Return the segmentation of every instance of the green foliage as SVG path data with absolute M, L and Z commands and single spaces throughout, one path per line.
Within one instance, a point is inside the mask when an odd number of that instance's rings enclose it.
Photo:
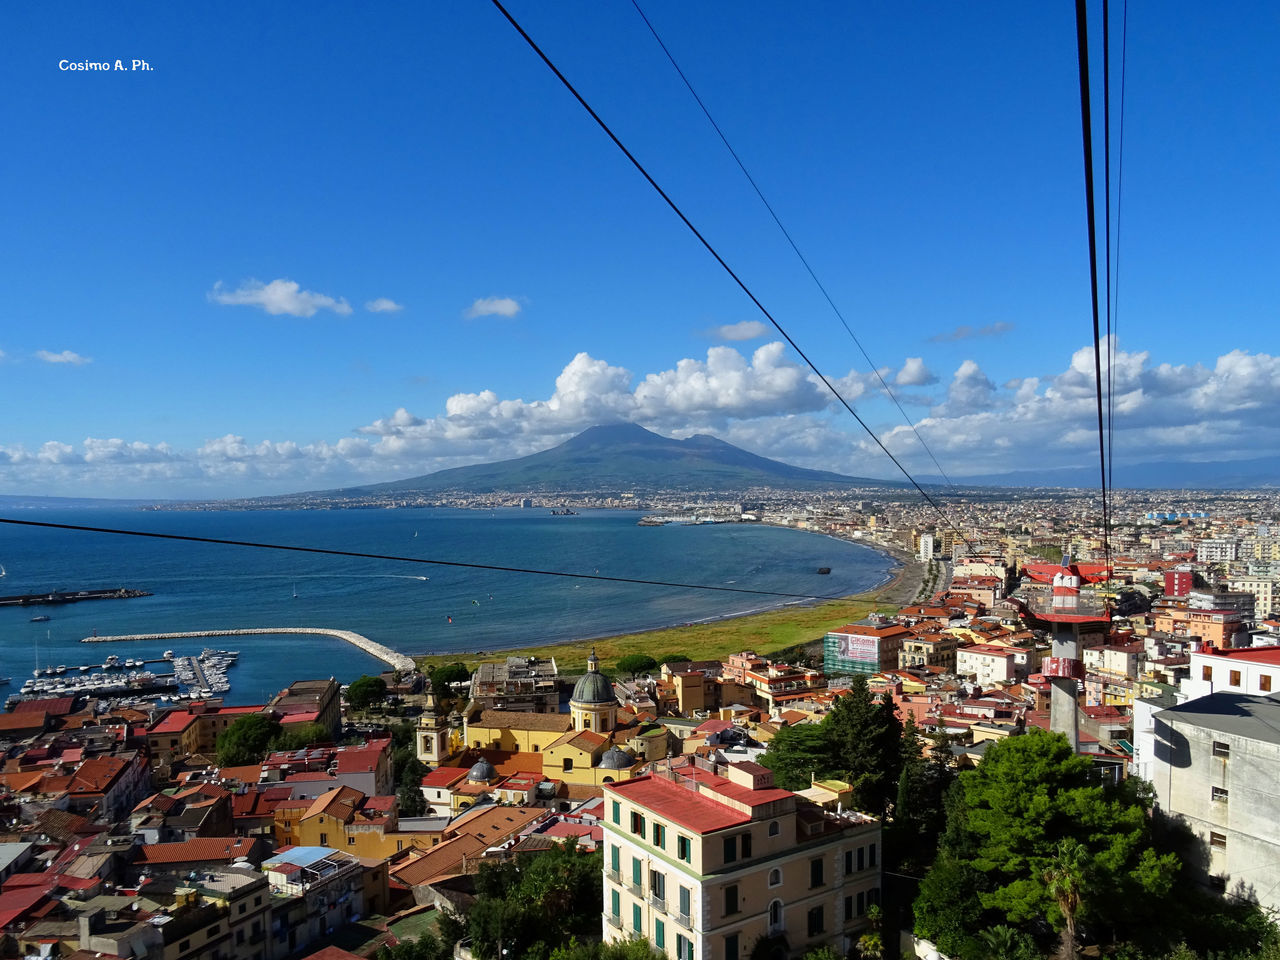
M 619 672 L 629 674 L 633 679 L 639 674 L 652 671 L 658 666 L 658 662 L 652 657 L 642 653 L 634 653 L 621 657 L 617 662 L 617 668 Z
M 789 789 L 804 789 L 810 785 L 810 776 L 845 779 L 853 788 L 852 807 L 879 815 L 885 812 L 891 790 L 895 790 L 902 764 L 902 727 L 891 699 L 872 697 L 864 676 L 855 676 L 850 691 L 837 699 L 833 708 L 820 724 L 784 728 L 774 737 L 760 762 L 774 771 L 778 783 Z
M 804 954 L 802 960 L 846 960 L 843 956 L 831 947 L 825 945 L 810 950 Z
M 574 937 L 568 943 L 560 945 L 551 950 L 548 960 L 665 960 L 666 955 L 646 939 L 635 937 L 606 944 L 596 941 L 581 941 Z
M 1144 909 L 1170 891 L 1180 865 L 1176 855 L 1154 849 L 1147 809 L 1133 788 L 1112 788 L 1097 782 L 1090 759 L 1075 755 L 1062 736 L 1034 731 L 992 744 L 979 768 L 961 774 L 948 797 L 948 823 L 937 861 L 922 883 L 915 907 L 917 933 L 934 941 L 942 952 L 967 959 L 983 956 L 978 933 L 996 924 L 1007 924 L 1030 936 L 1045 936 L 1049 929 L 1062 931 L 1063 946 L 1073 937 L 1077 918 L 1118 940 L 1139 931 Z
M 278 720 L 268 714 L 255 713 L 244 715 L 232 723 L 216 740 L 217 763 L 221 766 L 236 766 L 260 762 L 267 752 L 271 742 L 280 736 L 282 728 Z
M 346 698 L 351 707 L 360 711 L 366 710 L 375 703 L 380 703 L 385 699 L 387 692 L 387 683 L 380 677 L 363 675 L 347 686 Z
M 811 775 L 824 776 L 829 773 L 831 761 L 831 746 L 823 726 L 819 724 L 800 724 L 781 728 L 769 743 L 768 750 L 759 758 L 759 762 L 773 771 L 777 785 L 790 790 L 807 789 L 811 784 Z
M 449 684 L 462 682 L 470 679 L 470 672 L 464 663 L 455 662 L 447 665 L 441 666 L 433 670 L 430 675 L 431 688 L 437 697 L 451 697 L 455 696 Z
M 426 799 L 419 785 L 411 783 L 404 783 L 397 790 L 397 808 L 399 817 L 419 817 L 426 813 L 427 806 Z
M 571 841 L 546 852 L 496 864 L 484 863 L 475 879 L 477 902 L 468 914 L 468 929 L 476 955 L 483 960 L 496 960 L 499 940 L 510 957 L 549 960 L 554 945 L 566 944 L 575 936 L 583 939 L 599 937 L 603 853 L 581 853 Z
M 687 663 L 692 661 L 691 657 L 683 653 L 672 653 L 663 655 L 658 658 L 659 665 L 664 664 Z
M 308 723 L 299 725 L 292 725 L 282 728 L 282 732 L 268 744 L 269 751 L 294 751 L 308 747 L 315 744 L 332 742 L 332 736 L 330 730 L 322 724 L 316 723 Z
M 448 942 L 429 933 L 426 933 L 414 940 L 405 940 L 393 946 L 382 946 L 375 955 L 376 960 L 451 960 L 453 952 L 453 942 Z

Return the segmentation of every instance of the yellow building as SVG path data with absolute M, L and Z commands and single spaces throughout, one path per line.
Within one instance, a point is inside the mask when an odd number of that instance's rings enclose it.
M 311 801 L 299 801 L 282 804 L 274 810 L 276 846 L 328 847 L 362 858 L 385 858 L 399 851 L 415 847 L 428 848 L 439 840 L 438 834 L 429 832 L 400 832 L 394 796 L 369 797 L 355 788 L 343 786 L 330 790 Z
M 654 773 L 605 786 L 604 939 L 609 942 L 642 936 L 675 960 L 744 960 L 762 939 L 770 941 L 792 957 L 820 946 L 829 944 L 844 956 L 869 924 L 865 911 L 880 900 L 879 822 L 864 814 L 831 812 L 774 785 L 771 771 L 755 763 L 721 764 L 687 757 L 656 769 Z

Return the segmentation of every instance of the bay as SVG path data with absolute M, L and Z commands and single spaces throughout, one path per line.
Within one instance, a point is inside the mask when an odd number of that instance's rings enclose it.
M 471 653 L 611 635 L 738 615 L 800 601 L 765 596 L 558 577 L 389 560 L 377 560 L 4 525 L 0 530 L 0 595 L 127 586 L 153 592 L 151 597 L 35 607 L 0 607 L 0 675 L 13 676 L 13 693 L 36 666 L 99 664 L 108 653 L 152 659 L 171 647 L 180 655 L 198 653 L 203 646 L 239 649 L 241 662 L 231 670 L 229 703 L 259 703 L 295 679 L 333 676 L 345 683 L 384 664 L 343 641 L 325 637 L 271 635 L 112 644 L 81 644 L 82 636 L 244 628 L 305 627 L 351 630 L 406 654 Z M 585 511 L 575 516 L 551 516 L 547 510 L 393 509 L 387 510 L 171 512 L 127 510 L 22 511 L 13 515 L 26 519 L 487 565 L 752 589 L 815 596 L 841 596 L 868 590 L 888 579 L 896 562 L 869 547 L 805 531 L 752 524 L 637 526 L 637 511 Z M 51 621 L 32 624 L 30 617 L 45 614 Z

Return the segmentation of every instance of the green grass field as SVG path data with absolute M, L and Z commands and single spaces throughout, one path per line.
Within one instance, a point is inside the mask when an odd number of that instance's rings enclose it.
M 428 671 L 448 662 L 464 662 L 473 670 L 478 662 L 499 661 L 509 656 L 555 657 L 562 673 L 573 674 L 585 668 L 585 662 L 593 647 L 603 662 L 603 669 L 609 670 L 618 657 L 639 651 L 660 660 L 666 654 L 681 653 L 694 660 L 715 659 L 722 660 L 734 653 L 749 650 L 765 655 L 821 639 L 828 631 L 863 618 L 870 612 L 894 612 L 898 607 L 880 599 L 900 592 L 889 589 L 897 586 L 896 582 L 884 586 L 873 593 L 806 607 L 793 607 L 708 623 L 596 639 L 499 651 L 480 651 L 470 657 L 418 657 L 419 666 Z

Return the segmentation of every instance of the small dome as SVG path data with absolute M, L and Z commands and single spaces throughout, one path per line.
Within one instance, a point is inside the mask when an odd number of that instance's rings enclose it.
M 611 704 L 617 702 L 610 681 L 601 673 L 592 671 L 583 675 L 576 683 L 571 696 L 572 701 L 581 704 Z
M 598 766 L 603 769 L 617 770 L 628 769 L 635 763 L 635 759 L 626 752 L 615 745 L 602 756 Z
M 499 776 L 493 765 L 486 759 L 480 759 L 469 771 L 467 775 L 467 780 L 478 782 L 488 782 L 495 779 Z

